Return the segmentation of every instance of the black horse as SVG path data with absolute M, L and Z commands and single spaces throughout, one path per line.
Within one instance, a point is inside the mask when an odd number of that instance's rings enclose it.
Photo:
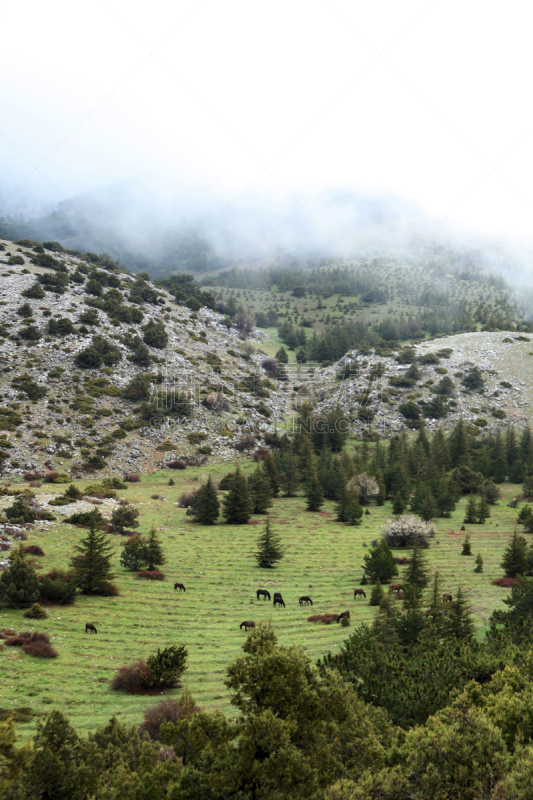
M 240 629 L 244 628 L 247 633 L 251 629 L 255 628 L 255 621 L 251 621 L 247 620 L 249 621 L 243 621 L 240 625 Z
M 86 633 L 91 632 L 95 632 L 93 633 L 97 634 L 97 630 L 95 626 L 91 623 L 86 623 L 85 627 L 85 631 Z
M 280 605 L 282 605 L 285 609 L 285 604 L 282 597 L 281 593 L 277 592 L 274 595 L 273 603 L 274 607 L 279 604 Z
M 266 598 L 269 602 L 271 600 L 271 596 L 269 592 L 267 590 L 261 589 L 257 589 L 256 594 L 258 601 L 262 597 Z
M 184 592 L 186 591 L 185 586 L 181 583 L 175 583 L 174 586 L 174 590 L 179 589 L 179 590 Z
M 350 619 L 350 612 L 351 611 L 347 610 L 343 612 L 337 617 L 337 623 L 339 623 L 341 619 L 345 618 Z
M 299 605 L 301 606 L 305 604 L 309 604 L 313 605 L 313 603 L 312 599 L 308 596 L 303 596 L 299 598 Z

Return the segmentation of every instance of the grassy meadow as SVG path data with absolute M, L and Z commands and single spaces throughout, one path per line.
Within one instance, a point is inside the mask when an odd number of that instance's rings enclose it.
M 190 654 L 184 678 L 199 704 L 231 714 L 228 692 L 224 686 L 226 667 L 239 653 L 246 634 L 238 628 L 242 620 L 271 620 L 282 643 L 302 645 L 313 661 L 328 651 L 336 652 L 351 629 L 306 622 L 310 613 L 351 611 L 351 626 L 371 621 L 375 611 L 365 600 L 353 600 L 353 590 L 360 583 L 362 558 L 391 512 L 391 504 L 371 508 L 358 528 L 335 522 L 334 503 L 326 502 L 319 514 L 305 511 L 305 497 L 275 499 L 271 511 L 272 526 L 281 534 L 286 556 L 274 570 L 261 570 L 255 562 L 256 542 L 264 517 L 255 515 L 247 526 L 219 524 L 207 527 L 192 523 L 175 503 L 183 490 L 196 488 L 208 474 L 219 480 L 231 466 L 212 465 L 180 472 L 164 470 L 148 475 L 117 494 L 129 498 L 141 511 L 139 532 L 146 533 L 153 524 L 159 531 L 167 559 L 164 582 L 140 580 L 119 566 L 122 538 L 111 535 L 116 542 L 115 560 L 119 598 L 78 598 L 73 606 L 49 608 L 49 619 L 37 622 L 24 619 L 20 611 L 0 609 L 0 627 L 46 632 L 60 655 L 55 661 L 33 658 L 9 646 L 0 651 L 1 674 L 0 707 L 9 710 L 28 706 L 37 713 L 56 707 L 67 713 L 79 732 L 93 729 L 114 715 L 131 725 L 141 722 L 143 709 L 157 698 L 132 696 L 110 690 L 110 683 L 118 667 L 172 644 L 185 644 Z M 503 573 L 499 565 L 518 513 L 506 504 L 520 489 L 503 483 L 500 504 L 491 507 L 492 517 L 483 525 L 470 525 L 473 557 L 460 556 L 465 499 L 460 502 L 451 519 L 437 519 L 438 533 L 427 552 L 430 569 L 440 569 L 443 590 L 453 593 L 462 585 L 470 602 L 481 637 L 493 608 L 501 607 L 508 590 L 490 584 Z M 77 542 L 86 534 L 83 530 L 59 522 L 48 531 L 31 531 L 26 544 L 40 544 L 46 555 L 37 559 L 39 573 L 66 566 Z M 282 592 L 287 608 L 273 608 L 271 603 L 256 601 L 256 588 Z M 32 734 L 35 720 L 16 726 L 23 739 Z M 484 558 L 484 573 L 474 574 L 474 558 L 479 551 Z M 299 596 L 308 594 L 315 600 L 312 610 L 298 605 Z M 85 622 L 95 623 L 99 635 L 85 634 Z M 185 583 L 186 594 L 172 590 L 175 580 Z M 49 491 L 59 493 L 61 487 L 45 484 Z M 151 494 L 161 494 L 166 500 L 151 500 Z M 177 484 L 168 486 L 170 476 Z

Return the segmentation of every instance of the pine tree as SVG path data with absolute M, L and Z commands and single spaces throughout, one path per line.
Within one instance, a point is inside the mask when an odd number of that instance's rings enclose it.
M 259 567 L 264 568 L 272 568 L 277 561 L 281 560 L 283 556 L 283 552 L 280 541 L 279 536 L 271 530 L 270 521 L 268 515 L 263 533 L 259 536 L 258 545 L 258 551 L 256 556 Z
M 343 522 L 347 522 L 346 510 L 350 501 L 349 494 L 346 488 L 346 484 L 342 484 L 338 492 L 337 503 L 335 507 L 337 521 Z
M 114 528 L 119 534 L 123 535 L 126 528 L 137 528 L 139 525 L 138 519 L 140 511 L 132 506 L 120 506 L 114 510 L 111 516 L 111 522 Z
M 207 483 L 202 486 L 195 494 L 192 499 L 190 507 L 187 510 L 186 515 L 192 517 L 202 524 L 207 525 L 211 525 L 215 523 L 219 515 L 220 505 L 216 491 L 209 476 Z
M 270 481 L 272 493 L 272 497 L 277 497 L 279 493 L 280 485 L 278 469 L 274 458 L 272 454 L 268 453 L 263 462 L 263 468 Z
M 483 571 L 483 559 L 480 553 L 476 556 L 475 562 L 476 566 L 474 570 L 475 573 L 482 573 Z
M 148 570 L 154 570 L 165 563 L 166 559 L 163 553 L 162 545 L 154 527 L 151 527 L 145 547 L 145 558 Z
M 380 506 L 384 505 L 386 498 L 386 489 L 382 474 L 379 472 L 378 480 L 379 492 L 375 499 L 376 505 Z
M 307 502 L 307 510 L 313 512 L 318 511 L 323 504 L 324 501 L 323 490 L 315 470 L 311 475 L 308 482 L 306 494 Z
M 238 466 L 234 476 L 231 487 L 225 497 L 223 514 L 228 524 L 246 524 L 249 520 L 253 510 L 253 505 L 246 477 L 241 472 Z
M 402 496 L 399 490 L 395 496 L 393 504 L 393 514 L 398 515 L 402 515 L 405 508 L 405 504 Z
M 413 588 L 417 594 L 427 587 L 429 582 L 427 563 L 423 550 L 418 542 L 415 541 L 410 561 L 406 568 L 404 575 L 402 576 L 404 584 Z
M 476 512 L 477 514 L 477 522 L 482 525 L 490 515 L 490 510 L 488 502 L 486 497 L 483 493 L 480 498 L 479 505 Z
M 0 599 L 15 609 L 31 606 L 39 599 L 39 593 L 38 576 L 33 568 L 26 560 L 22 551 L 22 545 L 16 551 L 12 552 L 9 568 L 4 571 L 0 574 Z
M 440 609 L 442 605 L 442 597 L 440 575 L 438 569 L 434 574 L 431 589 L 430 608 L 434 610 Z
M 73 557 L 71 564 L 77 585 L 84 594 L 99 594 L 105 591 L 108 583 L 113 577 L 111 565 L 111 557 L 114 552 L 106 534 L 96 529 L 92 521 L 91 526 L 86 538 L 81 540 L 75 549 L 79 555 Z
M 518 576 L 523 575 L 526 571 L 528 563 L 527 550 L 527 545 L 525 537 L 519 536 L 515 530 L 511 541 L 505 551 L 501 565 L 505 572 L 505 576 L 514 578 Z
M 288 364 L 288 355 L 286 351 L 283 346 L 277 351 L 275 357 L 279 363 Z
M 469 604 L 464 596 L 462 588 L 458 588 L 455 601 L 449 605 L 446 615 L 446 632 L 449 637 L 461 640 L 471 640 L 475 630 L 475 626 L 472 619 L 471 610 Z
M 466 556 L 471 556 L 472 554 L 470 538 L 470 534 L 468 533 L 467 533 L 463 542 L 462 551 L 461 550 L 461 555 Z
M 369 553 L 364 556 L 362 567 L 364 574 L 368 576 L 371 581 L 375 581 L 388 582 L 394 577 L 398 575 L 398 569 L 389 547 L 383 539 L 380 539 L 375 546 L 371 548 Z
M 380 580 L 378 579 L 372 590 L 371 596 L 369 601 L 369 605 L 374 606 L 380 606 L 383 599 L 384 593 Z
M 425 500 L 423 506 L 422 511 L 420 515 L 422 519 L 428 522 L 435 518 L 437 516 L 438 510 L 437 506 L 430 488 L 428 486 L 426 493 Z
M 120 556 L 120 563 L 126 570 L 133 571 L 137 571 L 143 569 L 146 564 L 146 551 L 145 553 L 146 541 L 138 535 L 135 535 L 127 542 Z
M 272 504 L 272 487 L 267 473 L 263 470 L 262 466 L 258 466 L 249 481 L 254 514 L 264 514 Z
M 464 520 L 462 521 L 466 524 L 474 524 L 476 521 L 476 516 L 477 510 L 475 496 L 473 493 L 470 493 Z
M 361 506 L 357 495 L 352 495 L 347 505 L 346 510 L 346 518 L 348 522 L 352 525 L 358 525 L 361 523 L 361 519 L 363 515 L 363 510 Z
M 296 491 L 298 484 L 298 471 L 297 460 L 291 447 L 282 457 L 281 464 L 281 469 L 284 480 L 284 497 L 293 497 L 296 495 Z
M 395 644 L 397 640 L 396 630 L 394 625 L 396 614 L 389 592 L 385 593 L 380 606 L 379 612 L 377 613 L 372 626 L 372 631 L 377 641 L 383 645 L 389 647 Z

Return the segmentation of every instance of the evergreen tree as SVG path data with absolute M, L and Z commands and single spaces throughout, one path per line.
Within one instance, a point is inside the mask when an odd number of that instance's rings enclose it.
M 16 609 L 30 606 L 38 600 L 39 594 L 38 576 L 33 568 L 26 560 L 20 546 L 17 550 L 13 551 L 10 558 L 10 566 L 0 574 L 0 598 L 3 602 Z
M 154 570 L 165 563 L 166 559 L 163 553 L 162 545 L 154 527 L 151 527 L 145 547 L 145 558 L 148 570 Z
M 350 499 L 346 508 L 346 518 L 348 522 L 352 525 L 358 525 L 361 523 L 361 519 L 363 515 L 363 509 L 359 502 L 358 496 L 352 495 Z
M 412 587 L 417 594 L 427 587 L 429 582 L 427 563 L 423 550 L 416 539 L 412 552 L 410 561 L 402 577 L 403 581 L 408 587 Z
M 476 512 L 477 514 L 477 522 L 482 525 L 490 515 L 490 509 L 485 495 L 481 493 L 479 504 Z
M 127 542 L 120 556 L 120 563 L 126 570 L 133 571 L 137 571 L 143 569 L 146 565 L 146 543 L 144 539 L 138 535 L 135 535 Z
M 272 504 L 272 487 L 267 473 L 263 470 L 262 466 L 258 466 L 249 481 L 249 485 L 252 501 L 254 514 L 264 514 Z
M 369 553 L 364 556 L 363 560 L 362 569 L 372 582 L 379 580 L 383 583 L 389 581 L 398 575 L 398 569 L 393 557 L 392 553 L 389 547 L 382 538 L 375 546 L 370 549 Z
M 382 473 L 379 473 L 378 478 L 378 482 L 379 490 L 378 494 L 375 499 L 376 505 L 380 506 L 384 505 L 386 498 L 386 489 Z
M 434 574 L 431 588 L 430 607 L 431 609 L 436 610 L 440 609 L 442 605 L 442 594 L 440 576 L 438 569 Z
M 471 493 L 468 501 L 467 508 L 465 514 L 464 523 L 468 524 L 472 524 L 476 522 L 477 514 L 477 508 L 476 504 L 475 495 Z
M 397 641 L 397 637 L 396 628 L 394 624 L 396 615 L 389 591 L 384 596 L 380 605 L 379 612 L 377 613 L 372 626 L 372 632 L 377 642 L 386 647 L 392 647 Z
M 298 484 L 298 471 L 297 460 L 292 448 L 289 448 L 287 452 L 283 454 L 281 461 L 281 472 L 284 479 L 284 497 L 293 497 L 296 495 L 296 491 Z
M 313 512 L 318 511 L 323 504 L 324 500 L 322 487 L 315 470 L 311 475 L 309 479 L 306 492 L 307 504 L 307 510 Z
M 281 560 L 283 556 L 283 552 L 280 541 L 279 536 L 272 531 L 268 515 L 263 533 L 259 536 L 258 545 L 258 551 L 256 556 L 259 567 L 264 568 L 272 568 L 277 561 Z
M 466 556 L 470 556 L 472 555 L 470 538 L 470 534 L 467 533 L 463 542 L 462 551 L 461 550 L 461 555 Z
M 436 499 L 438 512 L 438 516 L 448 518 L 455 509 L 455 504 L 452 493 L 450 492 L 449 481 L 444 477 L 439 483 Z
M 402 515 L 404 511 L 405 507 L 405 503 L 401 494 L 399 490 L 395 496 L 393 504 L 393 514 L 398 515 Z
M 270 452 L 265 458 L 263 462 L 263 468 L 270 481 L 272 493 L 272 497 L 277 497 L 279 493 L 280 485 L 278 469 L 273 455 Z
M 469 604 L 464 596 L 462 588 L 458 588 L 454 602 L 450 604 L 446 614 L 446 632 L 448 637 L 460 640 L 472 640 L 475 629 L 475 626 L 472 619 L 471 610 Z
M 480 553 L 476 556 L 475 562 L 476 566 L 474 570 L 475 573 L 482 573 L 483 571 L 483 559 Z
M 276 357 L 277 361 L 283 364 L 288 364 L 289 358 L 288 360 L 288 355 L 286 351 L 283 346 L 276 352 L 275 359 Z
M 225 497 L 223 514 L 227 524 L 246 524 L 249 520 L 253 510 L 253 504 L 246 477 L 242 474 L 238 466 L 234 476 L 231 487 Z
M 347 491 L 346 484 L 343 484 L 340 488 L 338 493 L 337 502 L 335 508 L 337 521 L 346 522 L 347 520 L 346 510 L 350 501 L 350 493 Z
M 501 565 L 505 572 L 505 576 L 514 578 L 521 575 L 525 574 L 528 564 L 527 549 L 527 545 L 525 537 L 519 536 L 515 530 L 511 541 L 505 550 Z
M 426 493 L 423 507 L 420 515 L 422 519 L 429 522 L 430 521 L 437 516 L 438 510 L 437 506 L 430 488 L 428 486 Z
M 384 592 L 380 580 L 378 579 L 375 584 L 372 590 L 371 596 L 369 601 L 369 605 L 374 606 L 380 606 L 384 596 Z
M 211 525 L 215 523 L 219 516 L 220 506 L 216 491 L 209 476 L 207 483 L 202 486 L 194 495 L 190 505 L 186 512 L 187 516 L 191 516 L 204 525 Z
M 114 510 L 111 516 L 111 522 L 114 528 L 119 534 L 123 535 L 126 528 L 137 528 L 139 525 L 138 519 L 140 511 L 132 506 L 120 506 Z
M 109 582 L 112 578 L 111 558 L 113 550 L 106 534 L 96 529 L 93 521 L 86 538 L 81 540 L 75 548 L 78 554 L 72 558 L 71 563 L 76 583 L 84 594 L 99 594 L 105 591 Z

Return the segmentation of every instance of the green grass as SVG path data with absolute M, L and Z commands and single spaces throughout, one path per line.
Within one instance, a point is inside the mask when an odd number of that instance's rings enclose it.
M 150 697 L 134 697 L 110 690 L 110 682 L 119 667 L 173 643 L 187 645 L 190 663 L 184 678 L 200 705 L 232 713 L 224 680 L 227 665 L 239 654 L 246 634 L 238 628 L 243 619 L 271 620 L 282 643 L 302 645 L 313 661 L 329 650 L 336 652 L 350 629 L 307 622 L 308 614 L 351 610 L 351 625 L 371 621 L 375 612 L 364 600 L 353 601 L 353 590 L 361 581 L 363 556 L 391 511 L 389 502 L 384 508 L 371 507 L 359 528 L 336 523 L 332 502 L 325 504 L 320 514 L 306 512 L 304 497 L 276 499 L 271 510 L 272 525 L 280 533 L 287 554 L 275 570 L 259 570 L 254 555 L 263 517 L 253 517 L 260 525 L 202 527 L 192 523 L 174 503 L 181 492 L 199 485 L 194 479 L 209 474 L 219 479 L 230 467 L 214 466 L 178 473 L 166 470 L 145 477 L 122 492 L 141 509 L 141 532 L 147 532 L 152 523 L 159 529 L 167 557 L 165 582 L 140 581 L 122 569 L 118 561 L 122 539 L 116 538 L 116 581 L 122 595 L 116 598 L 78 598 L 74 606 L 52 608 L 49 619 L 32 623 L 18 611 L 0 610 L 0 627 L 9 626 L 19 631 L 33 629 L 48 633 L 60 656 L 54 660 L 41 660 L 24 655 L 16 648 L 5 648 L 0 654 L 3 679 L 0 691 L 0 708 L 30 706 L 39 713 L 57 707 L 67 713 L 79 731 L 88 731 L 107 721 L 113 714 L 132 725 L 141 721 L 143 708 L 157 701 Z M 491 580 L 502 575 L 499 564 L 518 512 L 505 505 L 518 489 L 506 483 L 503 497 L 484 526 L 467 526 L 471 533 L 473 557 L 460 556 L 463 535 L 460 531 L 466 501 L 462 500 L 452 518 L 437 520 L 438 534 L 427 552 L 431 568 L 441 570 L 443 590 L 455 593 L 458 586 L 464 586 L 481 632 L 494 608 L 500 607 L 508 591 L 491 585 Z M 27 544 L 39 543 L 47 554 L 39 559 L 39 572 L 66 566 L 84 532 L 61 523 L 52 530 L 30 533 Z M 254 598 L 258 586 L 282 592 L 287 609 L 275 608 Z M 315 602 L 312 610 L 298 607 L 299 595 L 309 594 Z M 484 558 L 484 574 L 474 574 L 474 558 L 479 551 Z M 94 622 L 99 635 L 85 634 L 85 622 Z M 178 580 L 186 584 L 186 594 L 174 592 L 173 582 Z M 32 733 L 33 723 L 18 726 L 23 738 Z M 155 493 L 162 494 L 168 502 L 149 499 Z M 176 479 L 176 486 L 167 486 L 169 477 Z

